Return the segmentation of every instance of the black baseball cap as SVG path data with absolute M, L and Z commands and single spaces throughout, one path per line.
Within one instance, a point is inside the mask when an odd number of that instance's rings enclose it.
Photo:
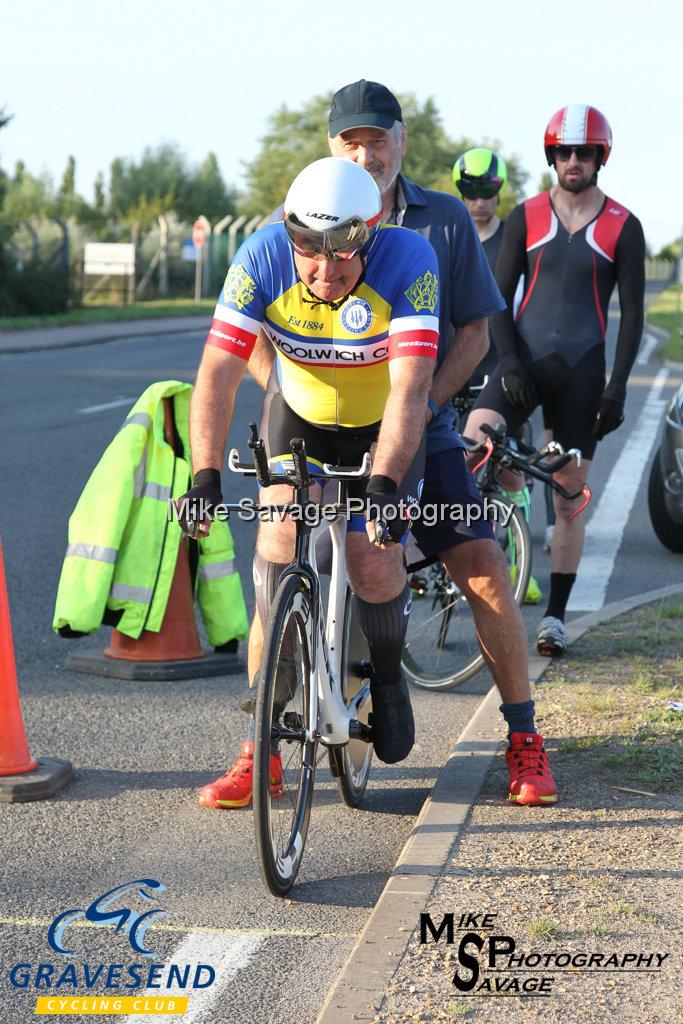
M 340 88 L 333 96 L 329 116 L 329 134 L 331 138 L 344 131 L 358 127 L 378 127 L 384 129 L 390 129 L 396 121 L 402 122 L 402 111 L 397 99 L 386 86 L 372 81 L 361 80 Z

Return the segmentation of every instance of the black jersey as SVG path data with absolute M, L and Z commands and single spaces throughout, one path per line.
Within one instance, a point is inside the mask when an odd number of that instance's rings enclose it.
M 498 226 L 496 232 L 482 243 L 483 249 L 491 270 L 495 275 L 495 269 L 498 256 L 500 251 L 504 229 L 504 221 L 501 221 Z
M 552 354 L 569 366 L 576 366 L 591 349 L 603 360 L 609 301 L 614 287 L 618 283 L 622 314 L 613 378 L 625 384 L 636 354 L 642 333 L 645 247 L 642 228 L 638 219 L 620 204 L 606 197 L 599 213 L 587 226 L 570 235 L 554 210 L 549 192 L 544 192 L 516 208 L 508 218 L 497 266 L 497 279 L 509 309 L 494 318 L 494 338 L 504 365 L 505 355 L 517 358 L 523 354 L 534 363 Z M 524 293 L 515 321 L 511 312 L 514 293 L 520 274 L 525 276 Z

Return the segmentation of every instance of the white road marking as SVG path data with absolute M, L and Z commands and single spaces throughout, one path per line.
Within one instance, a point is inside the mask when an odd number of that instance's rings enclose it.
M 613 467 L 597 506 L 587 524 L 585 548 L 568 606 L 569 611 L 585 610 L 590 611 L 598 610 L 604 606 L 607 589 L 629 517 L 653 446 L 658 435 L 664 409 L 669 399 L 660 397 L 670 372 L 663 367 L 656 376 L 638 418 L 637 425 L 626 438 L 620 455 Z
M 636 365 L 644 365 L 649 363 L 652 354 L 658 343 L 657 337 L 649 333 L 643 333 L 643 343 L 636 360 Z
M 88 414 L 119 407 L 125 405 L 131 405 L 135 403 L 137 399 L 133 397 L 134 398 L 123 398 L 111 402 L 84 408 L 77 410 L 82 414 Z
M 199 1024 L 234 976 L 248 965 L 263 940 L 258 937 L 245 935 L 232 938 L 193 932 L 164 960 L 169 963 L 196 965 L 200 963 L 212 965 L 216 973 L 215 981 L 208 989 L 182 989 L 176 984 L 159 988 L 147 989 L 141 995 L 150 996 L 187 995 L 189 999 L 187 1013 L 182 1016 L 183 1024 Z M 132 1014 L 123 1019 L 131 1024 L 140 1024 L 145 1021 L 158 1023 L 159 1016 Z M 191 969 L 190 978 L 194 975 Z

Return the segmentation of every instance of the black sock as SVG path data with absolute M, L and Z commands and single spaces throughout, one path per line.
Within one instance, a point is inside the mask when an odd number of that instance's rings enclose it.
M 376 685 L 395 684 L 401 677 L 401 656 L 406 633 L 411 597 L 410 587 L 407 582 L 403 591 L 392 600 L 377 604 L 369 603 L 354 594 L 358 613 L 359 623 L 369 645 Z
M 564 621 L 567 605 L 572 588 L 576 579 L 576 573 L 565 573 L 551 572 L 551 583 L 549 601 L 548 606 L 545 612 L 545 616 L 551 616 Z

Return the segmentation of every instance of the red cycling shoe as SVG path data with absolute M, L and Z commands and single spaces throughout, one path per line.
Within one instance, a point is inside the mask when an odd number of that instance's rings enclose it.
M 558 799 L 557 790 L 543 745 L 543 737 L 535 733 L 516 732 L 511 734 L 509 748 L 505 755 L 510 778 L 510 782 L 508 799 L 516 804 L 539 806 L 556 803 Z
M 253 790 L 253 742 L 249 740 L 243 743 L 241 754 L 231 768 L 216 780 L 201 789 L 198 799 L 201 804 L 208 808 L 221 809 L 235 808 L 247 806 L 252 800 Z M 271 797 L 276 798 L 284 794 L 281 756 L 279 752 L 270 758 L 270 775 Z

